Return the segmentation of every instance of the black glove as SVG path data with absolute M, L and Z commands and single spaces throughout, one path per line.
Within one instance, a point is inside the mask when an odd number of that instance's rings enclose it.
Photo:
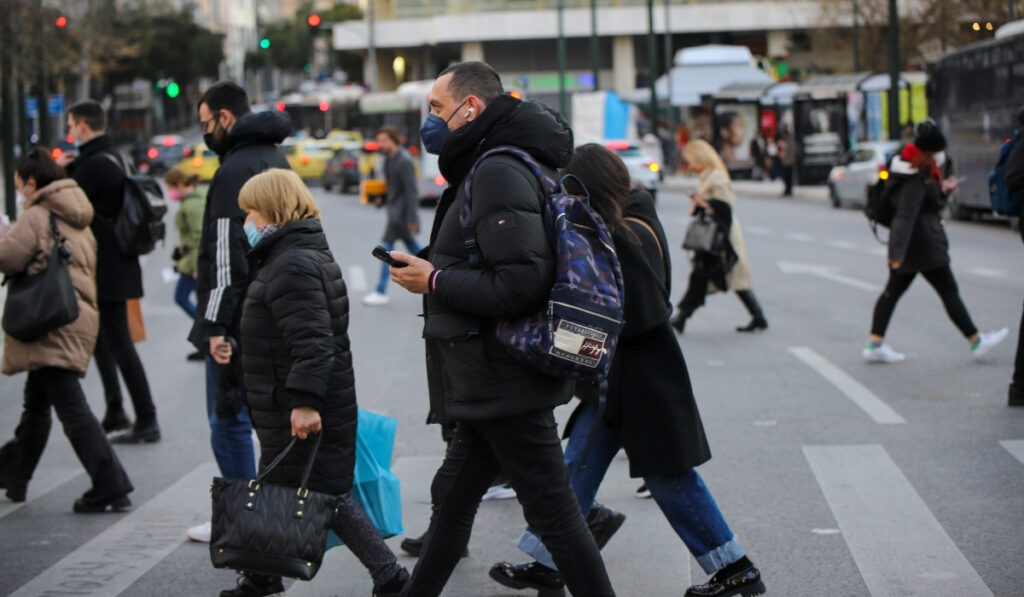
M 237 343 L 234 338 L 227 336 L 226 340 L 230 343 L 232 350 L 232 356 L 229 364 L 216 366 L 216 389 L 215 412 L 219 418 L 231 418 L 239 413 L 243 405 L 243 400 L 241 390 L 241 379 L 240 354 Z

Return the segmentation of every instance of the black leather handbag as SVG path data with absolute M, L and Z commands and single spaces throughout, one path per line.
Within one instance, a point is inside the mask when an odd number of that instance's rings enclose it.
M 32 275 L 21 273 L 4 279 L 8 289 L 2 320 L 3 331 L 20 342 L 31 342 L 56 329 L 75 321 L 79 315 L 79 306 L 69 270 L 72 255 L 58 229 L 56 216 L 50 212 L 50 227 L 55 241 L 45 270 Z
M 720 242 L 719 226 L 714 220 L 711 214 L 701 210 L 691 221 L 686 230 L 682 247 L 687 250 L 701 251 L 710 253 L 714 252 L 719 248 Z
M 309 491 L 307 486 L 323 433 L 318 433 L 299 488 L 263 483 L 263 479 L 282 461 L 299 439 L 295 437 L 269 466 L 252 480 L 214 478 L 211 488 L 212 500 L 212 526 L 210 551 L 213 567 L 234 569 L 239 571 L 309 580 L 313 579 L 321 565 L 326 546 L 328 525 L 335 511 L 336 496 Z

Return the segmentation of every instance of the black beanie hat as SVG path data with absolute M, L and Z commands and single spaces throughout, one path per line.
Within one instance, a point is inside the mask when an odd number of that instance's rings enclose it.
M 936 152 L 944 150 L 946 146 L 946 139 L 933 120 L 929 119 L 918 123 L 915 129 L 914 144 L 917 148 L 923 151 Z

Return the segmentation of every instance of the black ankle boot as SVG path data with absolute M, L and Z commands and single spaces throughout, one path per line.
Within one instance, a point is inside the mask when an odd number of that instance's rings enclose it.
M 755 296 L 751 290 L 743 290 L 735 292 L 752 317 L 751 321 L 748 325 L 735 328 L 737 332 L 751 332 L 768 329 L 768 325 L 760 306 Z
M 489 573 L 490 577 L 502 585 L 516 589 L 530 589 L 538 591 L 538 597 L 554 597 L 564 595 L 564 583 L 560 573 L 537 562 L 533 561 L 526 564 L 514 565 L 508 562 L 499 562 L 492 567 Z
M 692 586 L 685 592 L 685 597 L 731 597 L 736 596 L 751 597 L 763 594 L 767 591 L 758 569 L 744 556 L 740 561 L 731 564 L 718 571 L 707 583 Z

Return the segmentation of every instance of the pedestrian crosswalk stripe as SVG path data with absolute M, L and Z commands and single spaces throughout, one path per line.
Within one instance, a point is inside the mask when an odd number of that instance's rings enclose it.
M 58 595 L 118 595 L 146 573 L 186 540 L 185 530 L 197 521 L 208 517 L 210 509 L 209 488 L 211 479 L 219 472 L 214 463 L 205 463 L 83 545 L 12 593 L 10 597 L 32 597 L 45 594 Z
M 817 372 L 836 387 L 879 424 L 902 424 L 906 421 L 882 400 L 865 387 L 832 363 L 808 347 L 790 347 L 788 351 L 798 358 Z
M 991 592 L 881 445 L 804 446 L 803 451 L 864 581 L 873 597 L 924 595 L 991 596 Z
M 1008 451 L 1019 461 L 1024 465 L 1024 440 L 1001 440 L 1000 444 Z
M 12 513 L 39 497 L 48 493 L 58 487 L 84 473 L 81 468 L 57 468 L 41 467 L 36 470 L 28 487 L 27 498 L 26 502 L 16 503 L 5 501 L 0 501 L 0 518 Z M 68 496 L 68 505 L 73 501 L 73 496 Z

